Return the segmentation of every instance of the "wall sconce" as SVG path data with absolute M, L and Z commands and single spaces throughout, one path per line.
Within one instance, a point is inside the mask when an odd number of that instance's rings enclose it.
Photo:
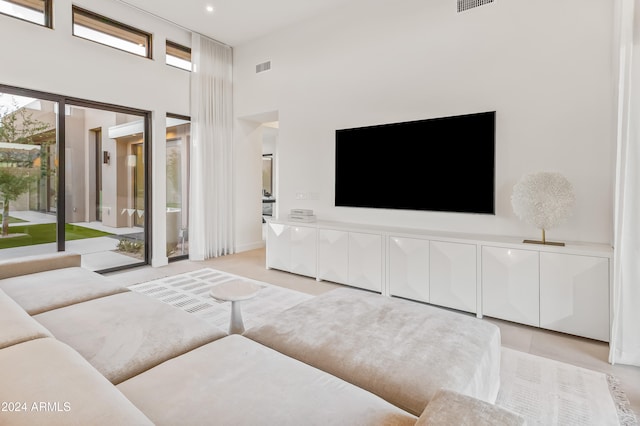
M 103 151 L 103 164 L 110 164 L 110 153 L 107 151 Z
M 132 155 L 127 155 L 126 161 L 126 165 L 130 167 L 135 167 L 137 164 L 137 159 L 136 155 L 130 154 Z

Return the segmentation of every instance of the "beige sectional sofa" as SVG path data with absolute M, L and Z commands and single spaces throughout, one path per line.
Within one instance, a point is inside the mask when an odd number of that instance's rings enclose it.
M 190 314 L 117 285 L 102 276 L 80 268 L 80 256 L 65 253 L 0 262 L 0 424 L 121 425 L 165 424 L 214 425 L 301 425 L 524 424 L 521 417 L 492 405 L 499 382 L 499 333 L 492 326 L 461 315 L 420 309 L 429 307 L 349 290 L 332 292 L 290 309 L 262 326 L 248 331 L 245 336 L 228 335 Z M 454 336 L 445 336 L 452 327 L 461 331 Z M 458 354 L 448 360 L 444 352 Z

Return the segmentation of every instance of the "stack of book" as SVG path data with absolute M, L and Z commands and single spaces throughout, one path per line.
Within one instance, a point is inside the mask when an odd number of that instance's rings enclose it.
M 313 214 L 313 210 L 307 209 L 291 209 L 288 218 L 290 221 L 305 222 L 315 222 L 317 217 Z

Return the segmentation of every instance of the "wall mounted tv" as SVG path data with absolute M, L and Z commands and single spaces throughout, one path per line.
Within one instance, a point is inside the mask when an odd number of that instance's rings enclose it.
M 495 174 L 495 111 L 480 113 L 347 129 L 336 130 L 335 206 L 494 214 Z

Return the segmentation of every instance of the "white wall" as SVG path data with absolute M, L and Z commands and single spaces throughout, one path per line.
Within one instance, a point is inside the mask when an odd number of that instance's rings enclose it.
M 2 64 L 0 68 L 0 83 L 8 85 L 151 111 L 153 120 L 152 135 L 152 195 L 153 211 L 158 212 L 153 218 L 153 265 L 159 265 L 167 263 L 165 244 L 165 201 L 166 197 L 165 164 L 165 117 L 167 112 L 189 116 L 189 72 L 165 65 L 165 39 L 169 39 L 186 46 L 190 45 L 190 33 L 147 15 L 116 1 L 108 0 L 97 2 L 89 0 L 74 0 L 73 4 L 114 19 L 153 34 L 153 61 L 89 41 L 72 36 L 71 0 L 56 0 L 54 4 L 54 30 L 42 27 L 0 14 L 0 37 L 4 40 Z
M 553 239 L 610 243 L 612 239 L 612 189 L 615 147 L 614 128 L 613 2 L 598 0 L 503 0 L 458 14 L 454 0 L 406 0 L 392 4 L 383 0 L 355 1 L 331 13 L 235 48 L 234 53 L 235 110 L 237 118 L 278 110 L 280 124 L 277 151 L 279 166 L 279 207 L 282 215 L 292 207 L 312 208 L 321 219 L 538 238 L 538 231 L 516 219 L 510 205 L 511 188 L 523 174 L 542 170 L 562 172 L 574 185 L 578 203 L 570 221 L 548 232 L 547 237 Z M 496 153 L 496 216 L 446 213 L 347 208 L 334 208 L 334 133 L 336 129 L 497 110 Z M 260 185 L 259 179 L 243 182 L 245 192 L 237 192 L 238 206 L 251 202 L 247 188 Z M 271 59 L 272 70 L 255 75 L 255 65 Z M 251 150 L 246 150 L 246 156 L 236 156 L 236 164 L 252 164 Z M 239 144 L 251 144 L 249 132 L 235 132 Z M 317 194 L 317 200 L 296 200 L 296 193 Z M 259 240 L 259 234 L 242 237 Z
M 189 115 L 189 73 L 165 65 L 164 46 L 166 38 L 190 46 L 190 35 L 186 32 L 112 0 L 96 2 L 89 0 L 74 0 L 73 4 L 149 32 L 153 33 L 154 59 L 150 60 L 71 35 L 71 0 L 56 0 L 54 4 L 54 30 L 42 27 L 0 14 L 0 29 L 3 39 L 12 41 L 6 44 L 0 82 L 10 85 L 146 110 L 154 110 L 161 106 L 174 113 Z

